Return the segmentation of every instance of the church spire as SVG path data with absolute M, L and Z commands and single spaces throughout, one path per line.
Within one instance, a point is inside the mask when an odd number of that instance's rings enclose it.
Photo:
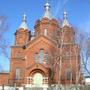
M 69 26 L 70 28 L 70 25 L 67 18 L 67 13 L 68 12 L 64 11 L 64 18 L 62 26 L 64 27 L 65 26 Z
M 47 18 L 51 19 L 50 6 L 49 2 L 48 1 L 48 0 L 47 1 L 44 7 L 45 8 L 45 12 L 43 18 L 47 17 Z
M 27 29 L 28 29 L 26 17 L 25 13 L 22 18 L 22 22 L 19 28 L 20 30 L 20 28 Z

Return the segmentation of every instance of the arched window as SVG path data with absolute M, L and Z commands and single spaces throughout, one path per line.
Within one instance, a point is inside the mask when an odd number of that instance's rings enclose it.
M 63 54 L 63 58 L 66 60 L 70 60 L 70 51 L 65 51 Z
M 21 77 L 21 68 L 16 68 L 15 75 L 15 79 L 20 79 Z
M 43 82 L 43 78 L 42 74 L 38 73 L 35 73 L 34 77 L 33 75 L 33 83 L 35 86 L 36 87 L 41 87 Z
M 72 76 L 72 72 L 70 68 L 69 67 L 66 71 L 66 78 L 67 80 L 71 80 Z
M 69 59 L 70 59 L 70 52 L 68 51 L 66 51 L 66 58 Z
M 40 49 L 40 63 L 43 63 L 44 59 L 44 49 Z
M 44 31 L 44 35 L 47 36 L 48 32 L 46 28 Z

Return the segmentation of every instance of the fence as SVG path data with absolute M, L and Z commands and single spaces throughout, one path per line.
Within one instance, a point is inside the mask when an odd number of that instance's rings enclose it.
M 56 86 L 52 86 L 47 88 L 37 87 L 31 87 L 33 88 L 27 87 L 17 87 L 13 86 L 15 87 L 7 86 L 0 86 L 0 90 L 90 90 L 90 85 L 77 86 L 73 85 L 74 86 L 59 86 L 61 87 Z

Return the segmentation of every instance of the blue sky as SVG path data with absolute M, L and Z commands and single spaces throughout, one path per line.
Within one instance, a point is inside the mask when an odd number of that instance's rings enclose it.
M 33 30 L 34 25 L 36 20 L 39 19 L 41 19 L 44 13 L 44 5 L 47 0 L 4 0 L 0 0 L 0 15 L 2 15 L 6 16 L 8 21 L 10 30 L 7 33 L 5 37 L 7 38 L 10 43 L 10 45 L 13 45 L 14 43 L 14 34 L 16 30 L 16 28 L 17 30 L 20 24 L 21 24 L 22 16 L 25 13 L 27 15 L 27 19 L 28 27 L 31 29 L 29 30 Z M 63 19 L 63 12 L 65 8 L 68 13 L 68 18 L 70 23 L 74 26 L 79 28 L 84 32 L 90 33 L 90 0 L 48 0 L 50 2 L 51 8 L 51 13 L 54 18 L 58 18 Z M 3 67 L 4 70 L 9 70 L 9 61 L 2 55 L 4 54 L 0 55 L 0 63 Z M 10 53 L 10 48 L 9 51 Z

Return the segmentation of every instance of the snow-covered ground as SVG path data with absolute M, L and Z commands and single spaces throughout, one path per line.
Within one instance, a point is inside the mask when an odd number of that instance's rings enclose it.
M 85 84 L 90 84 L 90 77 L 86 78 L 85 79 Z

